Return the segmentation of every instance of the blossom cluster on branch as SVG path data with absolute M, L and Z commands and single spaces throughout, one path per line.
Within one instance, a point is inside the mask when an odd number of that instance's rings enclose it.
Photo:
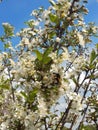
M 92 36 L 97 37 L 97 33 L 98 29 L 93 22 L 86 24 L 83 17 L 88 13 L 88 11 L 85 6 L 88 0 L 58 0 L 56 1 L 50 0 L 50 5 L 48 9 L 41 7 L 37 10 L 33 10 L 31 14 L 32 17 L 33 18 L 24 23 L 28 26 L 22 30 L 14 35 L 14 27 L 8 23 L 3 23 L 4 33 L 0 38 L 3 43 L 4 47 L 4 51 L 0 52 L 0 130 L 83 130 L 98 129 L 98 75 L 98 43 L 90 52 L 89 49 L 90 45 L 88 45 L 92 43 Z M 14 47 L 12 42 L 15 37 L 20 39 L 19 44 Z

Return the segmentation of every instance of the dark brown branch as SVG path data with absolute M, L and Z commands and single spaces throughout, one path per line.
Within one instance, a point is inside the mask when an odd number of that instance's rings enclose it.
M 77 0 L 73 0 L 69 10 L 68 18 L 73 12 L 73 9 L 74 5 Z
M 70 109 L 71 108 L 72 100 L 71 100 L 68 105 L 68 106 L 63 115 L 61 119 L 57 125 L 55 130 L 58 130 L 58 128 L 62 122 L 61 128 L 60 126 L 60 130 L 64 129 L 63 128 L 67 117 Z
M 44 120 L 45 130 L 48 130 L 47 125 L 46 118 L 44 118 Z
M 81 126 L 83 123 L 87 110 L 89 105 L 86 106 L 88 107 L 86 107 L 84 112 L 83 115 L 82 119 L 77 129 L 78 130 L 80 130 Z
M 88 83 L 84 92 L 83 97 L 81 101 L 82 104 L 84 98 L 85 98 L 87 92 L 92 79 L 90 78 Z M 94 68 L 93 71 L 92 70 L 91 75 L 94 73 Z
M 77 118 L 77 115 L 75 115 L 72 122 L 69 130 L 73 130 L 72 129 Z

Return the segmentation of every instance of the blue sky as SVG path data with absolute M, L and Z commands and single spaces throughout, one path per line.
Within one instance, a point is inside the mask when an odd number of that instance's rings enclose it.
M 15 26 L 15 27 L 17 31 L 21 29 L 20 28 L 24 27 L 24 22 L 31 18 L 30 13 L 31 15 L 32 10 L 36 9 L 41 6 L 44 6 L 46 9 L 49 5 L 49 4 L 48 0 L 3 0 L 3 1 L 0 5 L 0 33 L 2 29 L 2 23 L 4 22 L 8 22 Z
M 3 32 L 2 23 L 4 22 L 8 22 L 12 24 L 14 27 L 15 25 L 15 32 L 19 31 L 21 28 L 25 27 L 24 22 L 30 19 L 31 18 L 30 14 L 32 11 L 32 10 L 36 9 L 41 6 L 44 6 L 46 9 L 49 5 L 49 4 L 48 0 L 2 0 L 4 1 L 0 3 L 0 36 L 1 36 Z M 86 22 L 88 22 L 92 21 L 96 23 L 97 26 L 98 24 L 98 0 L 87 0 L 89 1 L 87 5 L 88 10 L 89 8 L 89 13 L 85 18 Z

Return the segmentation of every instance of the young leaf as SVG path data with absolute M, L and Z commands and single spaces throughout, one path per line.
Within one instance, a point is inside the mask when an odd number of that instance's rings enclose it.
M 90 64 L 94 61 L 97 56 L 95 50 L 92 50 L 90 58 Z
M 0 87 L 2 89 L 7 89 L 8 90 L 9 89 L 9 85 L 7 84 L 1 84 Z
M 50 48 L 46 49 L 43 55 L 43 57 L 44 57 L 48 56 L 53 49 L 52 47 L 48 47 Z
M 10 37 L 14 36 L 14 27 L 8 23 L 4 23 L 2 24 L 4 29 L 5 35 L 7 38 L 12 38 Z
M 82 129 L 87 130 L 96 130 L 96 127 L 93 125 L 88 125 L 86 126 L 82 125 L 80 129 L 80 130 L 84 130 Z
M 34 51 L 36 54 L 39 61 L 41 61 L 43 57 L 43 54 L 41 53 L 39 52 L 41 51 L 35 50 Z
M 35 98 L 38 91 L 35 87 L 34 91 L 33 89 L 28 96 L 28 100 L 29 102 L 33 102 Z
M 10 45 L 11 44 L 7 43 L 5 44 L 4 45 L 5 50 L 6 49 L 10 47 Z
M 44 57 L 43 59 L 43 63 L 46 64 L 48 64 L 51 60 L 51 58 L 49 57 Z
M 27 99 L 27 96 L 25 92 L 22 91 L 20 92 L 23 97 Z
M 51 13 L 49 15 L 50 20 L 54 23 L 57 23 L 58 21 L 58 17 L 55 15 Z

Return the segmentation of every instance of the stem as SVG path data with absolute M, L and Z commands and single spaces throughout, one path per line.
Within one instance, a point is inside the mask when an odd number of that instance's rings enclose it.
M 57 130 L 60 124 L 61 122 L 62 124 L 60 128 L 60 130 L 62 130 L 64 126 L 64 125 L 66 122 L 67 117 L 70 109 L 73 101 L 71 100 L 68 105 L 68 106 L 61 119 L 57 125 L 55 130 Z M 77 86 L 74 91 L 75 93 L 77 90 Z M 79 79 L 80 78 L 76 79 L 79 80 Z M 73 122 L 72 125 L 73 127 Z
M 47 125 L 46 118 L 44 118 L 45 130 L 48 130 Z
M 87 92 L 91 81 L 93 79 L 90 78 L 88 83 L 84 92 L 83 97 L 81 101 L 82 104 L 84 98 L 85 98 Z M 91 73 L 92 75 L 94 73 L 94 69 Z
M 55 130 L 57 130 L 61 123 L 62 123 L 61 128 L 60 126 L 60 130 L 62 130 L 64 126 L 64 125 L 66 122 L 67 117 L 72 104 L 72 99 L 69 103 L 67 108 L 61 118 L 58 124 L 57 125 Z M 73 12 L 73 8 L 76 1 L 77 0 L 73 0 L 69 10 L 69 12 L 68 16 L 70 16 Z M 70 68 L 74 61 L 68 66 L 68 67 L 65 72 L 68 71 L 69 67 Z M 73 121 L 71 127 L 72 127 L 74 123 Z M 77 86 L 75 90 L 76 92 L 77 88 Z M 55 48 L 56 48 L 56 47 L 55 46 Z M 83 80 L 83 82 L 84 82 L 84 81 Z M 79 90 L 79 89 L 78 88 L 78 90 Z
M 65 72 L 67 72 L 71 67 L 71 66 L 74 62 L 77 57 L 77 56 L 76 54 L 75 59 L 73 59 L 73 60 L 66 68 Z
M 82 86 L 85 80 L 87 79 L 88 72 L 87 70 L 84 78 L 80 85 L 79 84 L 80 87 L 79 87 L 78 87 L 77 92 L 78 92 L 81 86 Z
M 61 119 L 57 125 L 55 130 L 58 130 L 59 125 L 62 123 L 61 128 L 60 126 L 60 130 L 62 130 L 62 128 L 63 128 L 67 117 L 70 109 L 71 108 L 72 100 L 69 102 L 69 104 L 63 115 Z
M 57 33 L 57 37 L 61 38 L 65 30 L 65 29 L 60 26 L 60 22 L 56 27 Z M 73 12 L 74 14 L 73 9 L 74 5 L 77 0 L 73 0 L 71 5 L 69 9 L 69 15 L 68 13 L 67 17 L 70 17 Z M 57 47 L 58 45 L 60 50 L 60 48 L 62 45 L 63 44 L 59 44 L 56 42 L 54 46 L 54 51 L 53 49 L 54 53 L 58 48 Z M 69 20 L 68 22 L 69 24 L 72 20 L 71 18 L 70 22 Z
M 64 117 L 62 120 L 62 124 L 60 130 L 62 130 L 64 126 L 64 125 L 66 122 L 67 117 L 69 113 L 70 107 L 71 109 L 72 101 L 73 100 L 71 100 L 68 106 L 68 107 L 65 112 Z
M 96 130 L 98 130 L 98 126 L 96 116 L 94 120 L 93 120 L 96 126 Z
M 88 72 L 87 70 L 84 78 L 80 85 L 78 86 L 78 90 L 76 86 L 76 92 L 78 93 L 80 88 L 83 84 L 87 76 Z M 77 118 L 77 115 L 75 115 L 71 124 L 70 129 L 71 130 L 74 125 L 75 122 Z M 77 84 L 79 82 L 80 74 L 77 79 Z
M 72 126 L 73 127 L 75 122 L 77 118 L 77 115 L 75 115 L 72 122 L 69 130 L 72 130 Z
M 75 4 L 76 0 L 73 0 L 71 6 L 69 10 L 69 12 L 68 16 L 70 16 L 73 12 L 74 2 Z
M 87 107 L 85 109 L 84 114 L 80 123 L 77 129 L 78 130 L 80 129 L 82 124 L 83 124 L 83 121 L 85 117 L 87 110 L 89 105 L 87 105 Z

